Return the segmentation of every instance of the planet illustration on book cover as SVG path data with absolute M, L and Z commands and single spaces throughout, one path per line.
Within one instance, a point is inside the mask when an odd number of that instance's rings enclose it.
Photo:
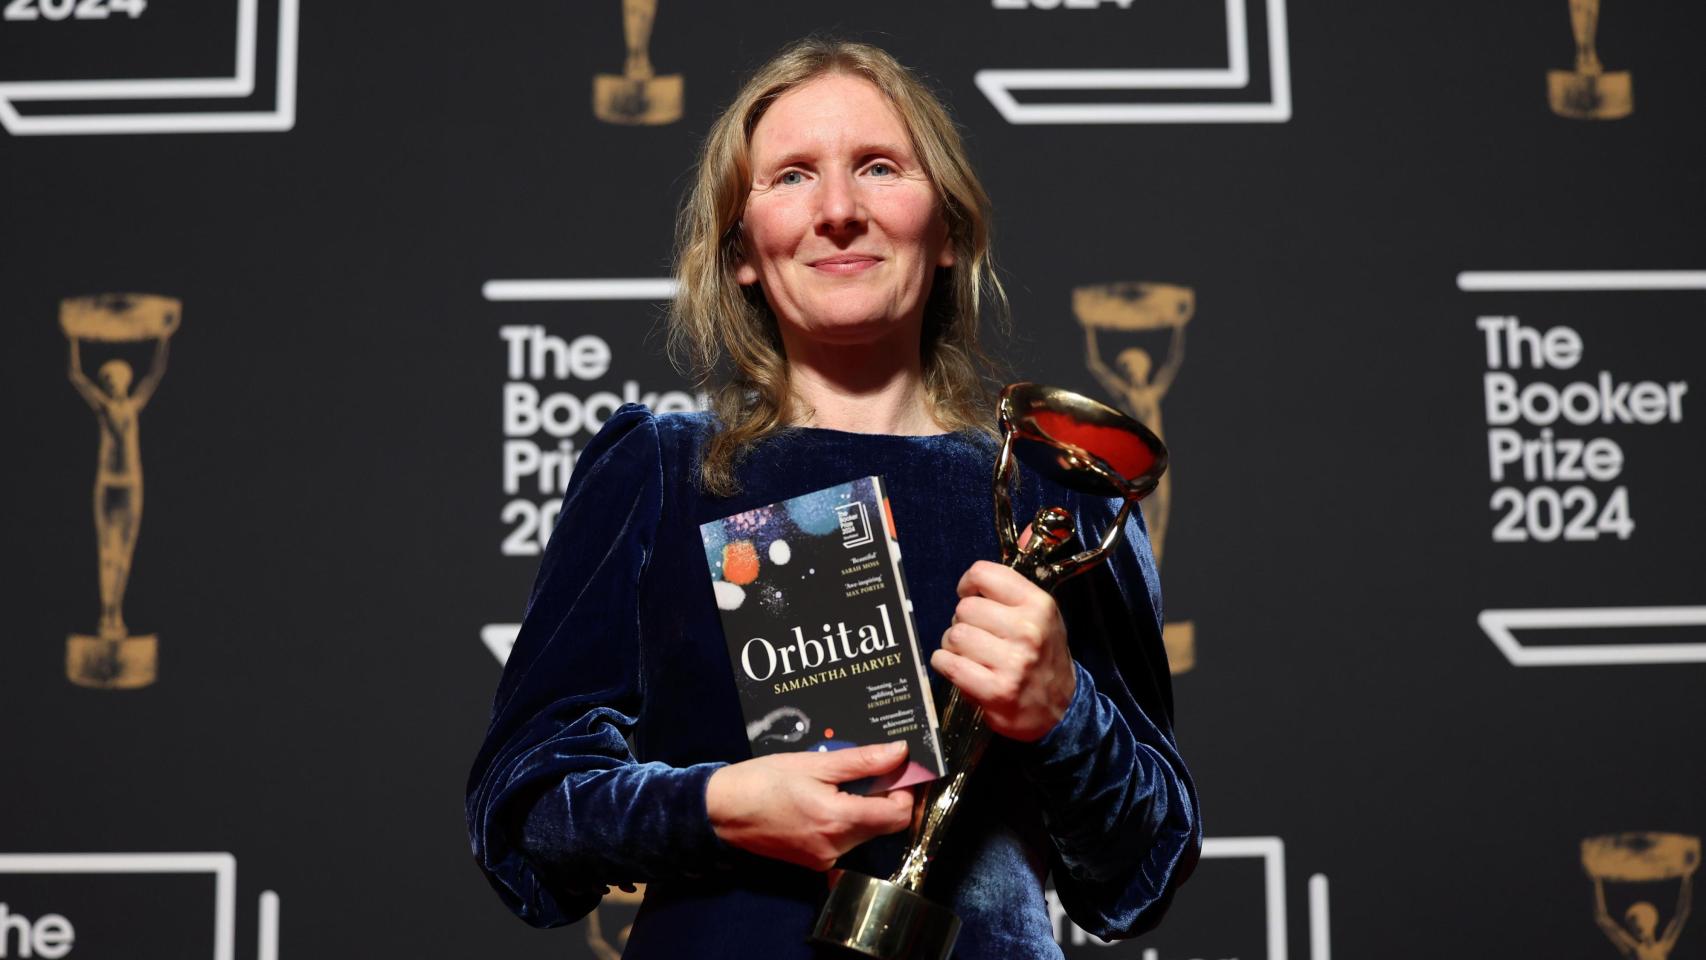
M 816 575 L 816 568 L 790 567 L 795 551 L 790 539 L 826 538 L 842 529 L 842 508 L 855 501 L 861 484 L 870 487 L 868 478 L 810 493 L 782 503 L 755 508 L 699 527 L 719 610 L 738 610 L 749 598 L 755 598 L 776 615 L 785 612 L 790 577 L 794 583 Z

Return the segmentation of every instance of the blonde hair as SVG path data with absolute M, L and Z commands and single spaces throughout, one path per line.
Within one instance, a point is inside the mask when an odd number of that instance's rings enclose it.
M 993 429 L 989 382 L 993 364 L 977 338 L 980 317 L 986 304 L 1004 329 L 1009 302 L 993 267 L 990 242 L 991 202 L 967 159 L 959 132 L 939 99 L 910 71 L 878 47 L 856 42 L 809 38 L 790 45 L 757 70 L 714 123 L 704 143 L 694 180 L 679 217 L 676 262 L 677 293 L 669 309 L 670 355 L 708 392 L 719 427 L 707 443 L 699 469 L 701 485 L 712 494 L 729 495 L 739 488 L 733 471 L 741 455 L 758 441 L 788 428 L 800 413 L 790 393 L 788 367 L 775 318 L 758 286 L 741 286 L 735 276 L 742 254 L 739 224 L 751 186 L 749 141 L 764 112 L 783 94 L 823 75 L 842 74 L 867 79 L 890 100 L 908 131 L 925 173 L 936 190 L 956 261 L 934 285 L 925 308 L 921 345 L 925 393 L 934 419 L 946 429 Z

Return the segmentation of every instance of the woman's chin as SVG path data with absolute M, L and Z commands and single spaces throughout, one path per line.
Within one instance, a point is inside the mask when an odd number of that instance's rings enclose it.
M 791 324 L 798 335 L 815 344 L 852 347 L 879 344 L 903 335 L 910 329 L 916 329 L 916 323 L 909 323 L 909 318 L 892 316 L 887 310 L 872 310 L 866 311 L 844 309 L 840 311 L 822 313 L 807 321 Z
M 894 339 L 902 333 L 904 326 L 902 322 L 886 319 L 823 323 L 803 331 L 806 338 L 815 344 L 831 347 L 860 347 L 881 345 Z

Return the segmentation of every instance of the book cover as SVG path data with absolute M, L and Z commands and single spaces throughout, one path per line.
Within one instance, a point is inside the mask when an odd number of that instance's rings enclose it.
M 943 775 L 936 712 L 918 643 L 901 564 L 899 544 L 882 479 L 872 475 L 703 524 L 700 529 L 753 755 L 806 750 L 829 750 L 904 739 L 910 745 L 909 762 L 894 774 L 848 785 L 843 788 L 867 794 L 927 781 Z

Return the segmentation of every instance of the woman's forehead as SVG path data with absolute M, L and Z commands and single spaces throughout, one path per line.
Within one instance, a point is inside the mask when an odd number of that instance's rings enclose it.
M 841 74 L 831 74 L 812 79 L 780 96 L 760 118 L 751 138 L 751 152 L 756 160 L 773 159 L 797 153 L 882 151 L 911 153 L 910 140 L 906 126 L 894 104 L 870 80 Z

